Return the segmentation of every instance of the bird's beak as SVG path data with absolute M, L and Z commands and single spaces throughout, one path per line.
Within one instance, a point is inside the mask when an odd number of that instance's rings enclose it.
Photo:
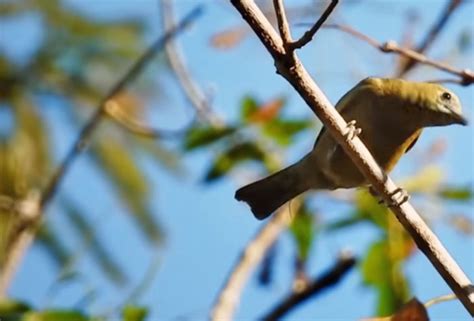
M 456 124 L 459 124 L 464 126 L 468 125 L 468 122 L 466 118 L 460 114 L 453 112 L 451 115 L 453 119 L 454 119 Z

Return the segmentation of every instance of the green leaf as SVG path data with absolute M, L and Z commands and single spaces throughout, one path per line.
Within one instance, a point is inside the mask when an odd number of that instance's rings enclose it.
M 0 320 L 5 321 L 19 321 L 24 313 L 30 310 L 30 308 L 27 304 L 23 302 L 10 299 L 4 299 L 0 301 Z
M 64 201 L 62 205 L 65 211 L 66 216 L 70 221 L 72 226 L 77 232 L 90 251 L 95 261 L 104 273 L 110 280 L 119 285 L 125 284 L 127 280 L 125 275 L 119 264 L 115 262 L 112 256 L 101 241 L 98 235 L 94 224 L 88 221 L 86 217 L 79 207 L 71 201 Z
M 473 192 L 471 188 L 469 187 L 447 187 L 442 189 L 439 193 L 440 197 L 441 197 L 445 199 L 459 201 L 467 201 L 472 200 L 473 196 Z
M 279 118 L 276 118 L 264 124 L 263 129 L 263 133 L 269 137 L 273 139 L 279 144 L 283 146 L 286 146 L 292 143 L 295 136 L 305 130 L 309 128 L 313 125 L 312 121 L 306 120 L 287 120 Z
M 93 157 L 111 182 L 111 186 L 118 192 L 120 198 L 129 208 L 142 231 L 145 233 L 149 240 L 155 243 L 161 241 L 162 235 L 162 230 L 148 206 L 148 200 L 149 192 L 147 180 L 145 175 L 134 158 L 132 152 L 127 149 L 125 145 L 120 142 L 113 135 L 106 135 L 96 140 L 93 146 Z
M 324 228 L 327 231 L 334 231 L 346 228 L 351 227 L 359 223 L 366 221 L 366 218 L 362 216 L 360 212 L 356 212 L 353 214 L 346 218 L 339 219 L 333 222 L 331 222 L 325 225 Z
M 249 121 L 249 117 L 259 109 L 259 103 L 253 97 L 249 96 L 245 96 L 242 100 L 240 110 L 240 117 L 241 121 L 245 123 Z
M 43 224 L 36 235 L 35 242 L 39 245 L 43 247 L 47 254 L 51 257 L 53 261 L 57 266 L 59 268 L 63 267 L 69 260 L 71 256 L 69 249 L 65 246 L 63 241 L 62 241 L 57 233 L 53 228 L 50 222 L 49 224 Z
M 22 319 L 22 321 L 88 321 L 89 319 L 81 313 L 76 311 L 66 310 L 46 310 L 39 312 L 30 312 L 26 313 Z
M 391 248 L 386 238 L 372 244 L 365 258 L 360 267 L 363 280 L 365 284 L 375 288 L 378 293 L 377 313 L 380 315 L 386 315 L 391 314 L 398 310 L 409 297 L 409 293 L 408 284 L 402 270 L 402 261 L 391 255 Z
M 265 153 L 256 144 L 249 142 L 244 143 L 235 145 L 223 153 L 218 156 L 214 161 L 211 167 L 208 171 L 205 177 L 205 182 L 211 182 L 225 175 L 239 164 L 245 161 L 252 160 L 264 162 L 265 157 Z
M 296 243 L 298 256 L 302 262 L 306 261 L 309 255 L 313 242 L 315 234 L 314 217 L 308 210 L 307 206 L 302 206 L 298 212 L 295 216 L 291 224 L 289 229 Z
M 148 314 L 148 309 L 143 307 L 132 305 L 128 305 L 126 306 L 125 306 L 122 312 L 123 317 L 123 321 L 144 321 L 146 317 Z
M 237 128 L 233 127 L 216 128 L 214 127 L 194 127 L 189 130 L 186 136 L 184 143 L 184 149 L 189 151 L 195 149 L 206 146 L 215 142 L 235 132 Z
M 392 215 L 388 211 L 386 207 L 378 203 L 378 200 L 374 196 L 369 193 L 367 189 L 360 189 L 356 191 L 355 198 L 355 212 L 350 216 L 364 218 L 373 223 L 377 226 L 383 229 L 387 229 L 387 215 Z

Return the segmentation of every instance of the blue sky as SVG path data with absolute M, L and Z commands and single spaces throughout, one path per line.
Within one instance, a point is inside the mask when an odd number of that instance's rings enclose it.
M 85 156 L 81 158 L 67 176 L 62 188 L 82 203 L 99 230 L 106 245 L 124 267 L 133 284 L 137 283 L 155 256 L 159 257 L 159 272 L 146 293 L 137 302 L 152 307 L 153 319 L 167 320 L 183 317 L 190 319 L 205 319 L 214 300 L 228 273 L 246 244 L 261 226 L 261 222 L 255 220 L 245 205 L 233 199 L 235 189 L 244 182 L 242 178 L 222 180 L 208 187 L 199 182 L 211 159 L 210 153 L 197 152 L 183 158 L 187 176 L 176 177 L 149 160 L 142 160 L 153 186 L 153 208 L 166 230 L 166 244 L 156 253 L 140 236 L 122 208 L 110 194 L 110 189 Z M 242 95 L 252 94 L 264 101 L 283 94 L 289 99 L 288 113 L 314 118 L 309 109 L 283 79 L 275 74 L 273 64 L 268 54 L 253 35 L 232 51 L 220 51 L 209 47 L 209 38 L 217 31 L 242 23 L 241 18 L 226 1 L 191 1 L 177 0 L 176 9 L 181 17 L 198 4 L 205 4 L 205 14 L 193 27 L 179 38 L 195 79 L 203 88 L 214 90 L 214 110 L 226 120 L 235 119 Z M 308 69 L 333 103 L 362 78 L 369 76 L 387 76 L 394 58 L 336 31 L 322 30 L 301 55 Z M 47 291 L 56 276 L 49 261 L 38 248 L 34 247 L 25 258 L 11 292 L 13 296 L 23 298 L 40 306 L 69 306 L 77 302 L 84 286 L 101 289 L 91 307 L 94 312 L 104 312 L 103 308 L 118 305 L 126 296 L 127 292 L 110 285 L 93 266 L 86 253 L 78 263 L 79 268 L 86 276 L 84 284 L 76 283 L 63 287 L 53 299 Z M 421 17 L 414 36 L 418 41 L 437 16 L 445 1 L 429 0 L 415 2 L 402 1 L 373 1 L 370 6 L 364 4 L 349 6 L 336 12 L 337 17 L 361 31 L 379 40 L 400 39 L 405 22 L 404 15 L 410 9 L 417 9 Z M 288 319 L 354 320 L 374 313 L 375 297 L 371 290 L 363 287 L 358 272 L 354 269 L 338 286 L 298 308 Z M 393 174 L 395 180 L 411 174 L 417 153 L 441 136 L 449 142 L 448 151 L 437 163 L 445 168 L 447 182 L 472 184 L 474 173 L 473 125 L 466 127 L 433 128 L 426 131 L 414 151 L 401 162 Z M 279 241 L 280 251 L 275 271 L 275 283 L 269 288 L 258 287 L 253 277 L 246 287 L 237 314 L 238 318 L 251 320 L 264 313 L 287 293 L 292 275 L 293 243 L 286 233 Z M 377 238 L 377 232 L 369 226 L 359 226 L 347 231 L 319 236 L 311 255 L 309 271 L 314 276 L 330 266 L 341 249 L 349 249 L 356 254 L 363 254 L 369 244 Z M 148 39 L 154 39 L 161 31 L 157 1 L 152 0 L 129 1 L 123 0 L 68 0 L 78 9 L 100 18 L 135 16 L 144 20 L 149 24 Z M 152 120 L 157 127 L 178 128 L 190 118 L 190 108 L 170 74 L 162 68 L 158 76 L 163 94 L 161 100 L 150 103 Z M 407 262 L 406 268 L 414 294 L 423 301 L 450 291 L 423 255 L 417 254 Z M 442 241 L 470 278 L 474 278 L 474 241 L 439 222 L 433 228 Z M 3 28 L 0 48 L 11 52 L 20 59 L 41 37 L 32 18 Z M 461 30 L 468 28 L 474 33 L 474 2 L 469 1 L 454 17 L 429 53 L 431 57 L 442 58 L 452 49 L 446 47 Z M 52 101 L 51 107 L 46 110 L 58 159 L 62 157 L 75 136 L 57 102 Z M 469 320 L 467 314 L 458 302 L 439 304 L 429 310 L 433 320 Z M 450 86 L 461 98 L 467 118 L 473 121 L 474 95 L 473 87 Z M 308 135 L 291 148 L 287 163 L 300 159 L 311 147 L 315 137 Z M 324 207 L 323 220 L 347 213 L 347 207 L 330 204 Z M 417 80 L 438 78 L 445 75 L 424 67 L 410 77 Z M 472 48 L 465 58 L 452 61 L 457 67 L 474 69 Z M 60 213 L 53 205 L 49 214 L 59 228 L 67 228 Z M 460 209 L 472 218 L 474 211 L 472 204 Z M 306 1 L 285 1 L 292 6 Z M 305 31 L 295 27 L 295 33 Z M 72 237 L 69 245 L 76 244 Z

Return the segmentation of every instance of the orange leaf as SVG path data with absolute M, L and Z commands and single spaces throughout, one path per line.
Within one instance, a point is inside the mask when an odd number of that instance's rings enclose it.
M 252 122 L 256 123 L 265 122 L 269 121 L 275 118 L 279 113 L 281 109 L 284 105 L 285 101 L 283 98 L 278 98 L 265 103 L 260 106 L 258 110 L 253 113 L 249 118 L 249 121 Z

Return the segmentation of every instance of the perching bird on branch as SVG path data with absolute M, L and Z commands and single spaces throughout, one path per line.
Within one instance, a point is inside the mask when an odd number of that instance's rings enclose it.
M 339 100 L 336 108 L 345 120 L 361 129 L 359 136 L 377 162 L 386 172 L 390 172 L 402 156 L 411 149 L 419 137 L 424 127 L 443 126 L 454 124 L 466 125 L 467 121 L 462 115 L 460 101 L 455 94 L 438 84 L 413 82 L 397 79 L 367 78 L 359 83 Z M 257 219 L 264 219 L 289 200 L 310 189 L 320 189 L 333 190 L 339 188 L 351 188 L 367 185 L 367 181 L 340 146 L 323 127 L 316 140 L 313 150 L 298 162 L 268 177 L 241 188 L 234 194 L 237 200 L 247 202 Z

